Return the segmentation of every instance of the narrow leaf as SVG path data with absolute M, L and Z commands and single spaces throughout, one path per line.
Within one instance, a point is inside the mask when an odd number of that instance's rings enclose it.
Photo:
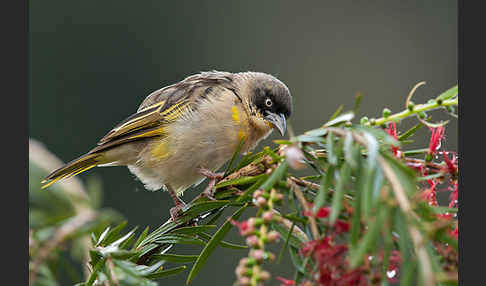
M 153 280 L 158 279 L 169 276 L 175 275 L 183 271 L 188 267 L 184 265 L 182 266 L 181 266 L 164 270 L 161 270 L 153 273 L 146 276 L 146 278 Z
M 186 281 L 186 286 L 194 279 L 197 274 L 202 268 L 210 255 L 227 233 L 230 229 L 232 225 L 230 220 L 237 220 L 244 210 L 247 208 L 248 204 L 245 205 L 239 209 L 233 214 L 231 218 L 226 221 L 222 226 L 214 235 L 204 248 L 196 261 L 193 266 L 190 272 Z
M 341 211 L 343 203 L 344 195 L 344 187 L 347 182 L 348 182 L 350 175 L 350 169 L 349 164 L 345 163 L 344 163 L 340 171 L 340 175 L 337 181 L 336 185 L 336 189 L 334 193 L 333 194 L 333 198 L 331 208 L 330 220 L 330 224 L 333 225 L 338 217 Z

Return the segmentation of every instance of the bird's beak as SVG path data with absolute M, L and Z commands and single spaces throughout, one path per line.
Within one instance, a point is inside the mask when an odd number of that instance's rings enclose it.
M 267 115 L 265 117 L 266 120 L 268 121 L 272 124 L 274 128 L 278 129 L 278 130 L 282 136 L 285 134 L 286 128 L 286 120 L 284 114 L 278 114 L 267 111 Z

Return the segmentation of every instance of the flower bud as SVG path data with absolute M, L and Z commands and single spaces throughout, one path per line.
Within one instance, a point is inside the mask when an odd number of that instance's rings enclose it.
M 253 198 L 257 199 L 258 197 L 262 196 L 263 192 L 263 190 L 260 189 L 256 190 L 253 194 Z
M 271 231 L 267 234 L 267 238 L 269 242 L 275 242 L 280 238 L 280 234 L 276 231 Z
M 267 200 L 264 198 L 260 196 L 260 197 L 257 198 L 255 202 L 254 202 L 256 206 L 261 207 L 265 207 L 267 204 Z
M 407 106 L 407 107 L 409 111 L 413 111 L 415 104 L 411 101 L 410 100 Z
M 242 266 L 240 266 L 240 265 L 236 267 L 235 272 L 236 276 L 238 277 L 242 277 L 248 274 L 248 269 L 246 267 Z
M 245 258 L 241 258 L 239 262 L 239 266 L 247 266 L 249 261 L 249 258 L 247 257 L 243 257 Z
M 305 158 L 303 152 L 297 146 L 293 145 L 285 149 L 285 153 L 286 159 L 290 167 L 294 169 L 301 169 L 305 168 L 306 164 L 305 163 Z
M 273 221 L 274 215 L 273 211 L 267 211 L 262 214 L 263 221 L 266 223 L 269 223 Z
M 256 249 L 256 250 L 251 251 L 250 256 L 257 262 L 261 262 L 265 257 L 265 253 L 264 251 L 260 249 Z
M 361 118 L 360 123 L 362 125 L 366 125 L 369 121 L 368 117 L 365 116 Z
M 270 273 L 267 271 L 261 271 L 259 274 L 258 280 L 266 281 L 266 280 L 270 279 Z
M 243 276 L 244 277 L 240 277 L 238 280 L 238 284 L 242 286 L 250 285 L 251 284 L 251 280 L 247 277 Z
M 387 118 L 388 117 L 390 116 L 391 112 L 391 110 L 387 108 L 384 108 L 383 111 L 383 117 Z
M 256 235 L 252 235 L 248 237 L 247 236 L 246 242 L 248 246 L 253 247 L 258 246 L 258 237 Z

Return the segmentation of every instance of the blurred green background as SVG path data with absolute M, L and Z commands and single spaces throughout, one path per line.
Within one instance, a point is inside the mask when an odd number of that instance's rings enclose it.
M 419 88 L 413 98 L 416 103 L 424 102 L 457 83 L 457 1 L 449 0 L 423 1 L 163 1 L 75 1 L 52 1 L 29 1 L 30 60 L 29 101 L 30 107 L 29 128 L 30 136 L 44 143 L 49 150 L 66 162 L 90 150 L 102 136 L 116 124 L 137 110 L 139 104 L 151 92 L 197 72 L 215 69 L 234 72 L 251 70 L 271 73 L 287 84 L 294 98 L 294 111 L 290 123 L 296 134 L 321 126 L 342 103 L 345 110 L 352 109 L 357 92 L 364 95 L 357 121 L 362 116 L 379 117 L 385 106 L 395 112 L 403 109 L 406 95 L 417 82 L 426 81 L 426 85 Z M 120 211 L 128 221 L 128 226 L 149 226 L 154 229 L 166 220 L 172 203 L 167 193 L 145 191 L 127 168 L 95 168 L 80 176 L 82 180 L 92 175 L 101 178 L 104 186 L 103 205 Z M 231 285 L 235 278 L 234 269 L 245 251 L 218 249 L 192 285 Z M 446 129 L 445 149 L 457 151 L 457 121 L 453 117 Z M 271 268 L 274 275 L 290 277 L 293 273 L 289 263 L 284 262 Z M 184 285 L 184 274 L 166 280 L 170 285 Z M 423 141 L 411 144 L 422 147 L 428 142 L 429 130 L 422 128 Z M 236 231 L 232 230 L 227 240 L 242 242 Z M 402 131 L 416 122 L 410 119 L 399 126 Z M 184 197 L 187 202 L 199 192 L 189 190 Z M 274 132 L 257 150 L 279 136 Z M 451 118 L 434 111 L 434 120 Z

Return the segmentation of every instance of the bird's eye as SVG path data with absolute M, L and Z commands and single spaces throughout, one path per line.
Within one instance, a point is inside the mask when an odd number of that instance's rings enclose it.
M 265 101 L 265 104 L 267 107 L 271 107 L 273 103 L 271 99 L 267 98 Z

